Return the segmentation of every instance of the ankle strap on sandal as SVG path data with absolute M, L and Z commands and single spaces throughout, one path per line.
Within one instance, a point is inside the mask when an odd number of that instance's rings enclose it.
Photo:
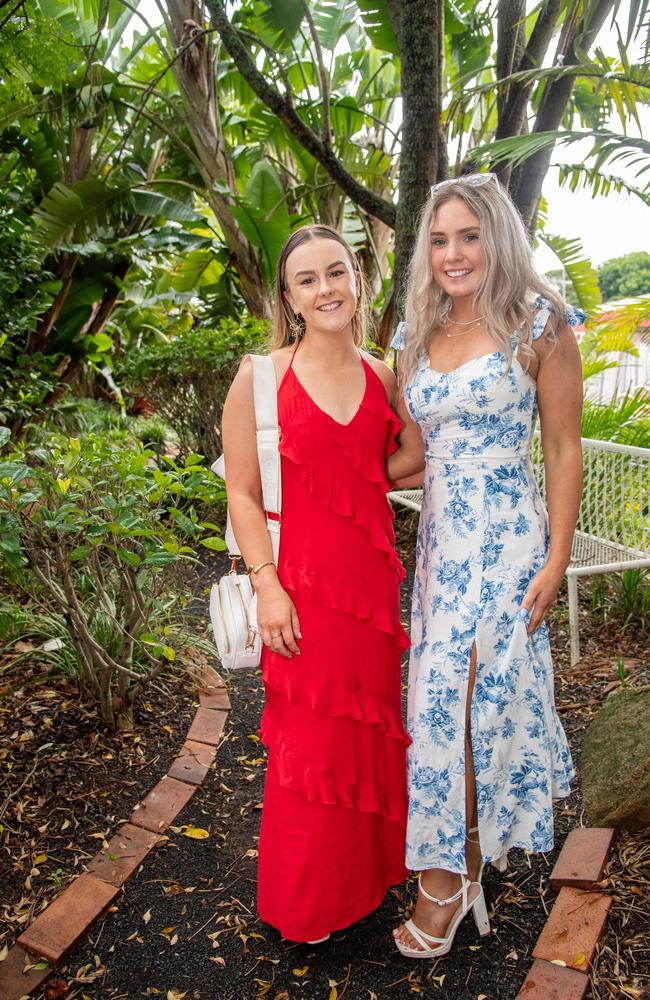
M 463 874 L 460 875 L 461 879 L 461 886 L 455 894 L 445 899 L 440 899 L 428 893 L 421 884 L 421 873 L 418 878 L 419 890 L 426 899 L 437 904 L 439 906 L 444 906 L 462 898 L 465 909 L 467 905 L 467 891 L 471 883 Z

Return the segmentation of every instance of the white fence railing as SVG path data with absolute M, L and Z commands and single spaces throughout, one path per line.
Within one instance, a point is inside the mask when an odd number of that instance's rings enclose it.
M 581 576 L 618 572 L 629 569 L 650 567 L 650 450 L 589 439 L 582 439 L 584 476 L 583 492 L 577 525 L 572 547 L 572 558 L 567 573 L 572 664 L 576 663 L 580 657 L 577 579 Z M 420 511 L 422 502 L 422 489 L 392 491 L 388 494 L 390 501 Z M 545 496 L 544 469 L 539 434 L 536 432 L 533 444 L 532 463 L 541 492 Z

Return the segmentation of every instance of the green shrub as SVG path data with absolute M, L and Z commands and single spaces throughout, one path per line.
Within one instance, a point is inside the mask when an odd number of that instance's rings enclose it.
M 214 329 L 199 328 L 186 331 L 167 343 L 155 342 L 124 361 L 121 374 L 133 393 L 137 391 L 152 401 L 156 411 L 176 432 L 182 455 L 195 451 L 213 461 L 221 454 L 220 428 L 223 405 L 228 388 L 243 356 L 261 349 L 268 335 L 267 325 L 249 317 L 239 321 L 225 317 Z
M 160 469 L 152 452 L 120 431 L 111 435 L 89 435 L 79 438 L 50 435 L 41 445 L 29 451 L 16 447 L 0 465 L 0 560 L 10 572 L 20 575 L 23 588 L 37 594 L 40 606 L 65 622 L 67 637 L 77 657 L 86 688 L 99 705 L 103 720 L 110 729 L 120 724 L 139 695 L 190 640 L 182 608 L 191 595 L 184 590 L 178 569 L 183 561 L 194 557 L 199 546 L 221 551 L 225 546 L 215 523 L 202 517 L 224 503 L 223 485 L 204 465 L 201 457 L 192 453 L 180 464 L 166 457 Z M 9 435 L 3 428 L 0 445 Z

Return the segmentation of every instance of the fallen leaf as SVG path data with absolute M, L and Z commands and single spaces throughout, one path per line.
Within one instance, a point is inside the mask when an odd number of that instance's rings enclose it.
M 45 988 L 45 1000 L 63 1000 L 70 995 L 70 986 L 63 980 L 59 978 L 50 981 Z
M 506 960 L 517 961 L 519 957 L 516 951 L 512 950 L 506 957 Z
M 310 967 L 306 966 L 302 968 L 294 968 L 291 972 L 297 977 L 302 977 L 306 975 Z
M 181 1000 L 187 995 L 187 991 L 181 992 L 175 989 L 167 990 L 167 1000 Z
M 579 953 L 575 958 L 573 964 L 577 966 L 587 964 L 587 959 L 584 953 Z
M 222 967 L 226 967 L 226 960 L 219 956 L 214 956 L 209 958 L 209 960 Z
M 209 837 L 209 832 L 205 829 L 188 826 L 181 829 L 181 833 L 185 836 L 192 839 L 201 840 L 205 839 Z
M 143 915 L 143 920 L 145 924 L 148 924 L 151 918 L 151 911 L 149 908 Z

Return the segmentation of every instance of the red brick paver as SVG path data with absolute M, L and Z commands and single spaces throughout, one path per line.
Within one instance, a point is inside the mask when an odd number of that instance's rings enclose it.
M 193 785 L 165 776 L 157 784 L 134 811 L 130 819 L 130 823 L 144 828 L 159 834 L 182 810 L 197 789 Z
M 0 999 L 5 1000 L 18 1000 L 35 992 L 38 988 L 51 973 L 50 967 L 46 964 L 44 969 L 29 968 L 35 964 L 42 964 L 42 960 L 29 956 L 20 946 L 15 946 L 9 951 L 5 960 L 0 963 Z M 27 968 L 27 972 L 23 971 Z
M 199 691 L 199 698 L 201 707 L 209 709 L 213 709 L 229 711 L 231 707 L 227 691 L 225 687 L 216 689 L 211 687 L 211 688 Z
M 550 877 L 552 887 L 557 890 L 564 886 L 587 889 L 592 887 L 602 879 L 603 875 L 616 832 L 610 828 L 576 828 L 569 833 Z
M 20 937 L 17 943 L 26 950 L 44 957 L 51 964 L 55 964 L 61 960 L 94 921 L 100 916 L 118 894 L 120 889 L 89 874 L 82 874 L 36 918 L 34 922 Z
M 124 883 L 142 862 L 160 839 L 157 834 L 141 827 L 126 823 L 116 833 L 105 848 L 95 856 L 89 864 L 87 869 L 94 877 L 118 887 Z
M 191 740 L 187 740 L 181 749 L 180 754 L 172 763 L 168 772 L 169 776 L 193 784 L 200 785 L 204 779 L 216 755 L 216 747 Z
M 518 995 L 525 1000 L 584 1000 L 589 984 L 589 980 L 587 976 L 580 972 L 537 959 L 533 963 L 528 975 Z
M 197 711 L 192 724 L 188 733 L 188 739 L 212 745 L 216 747 L 219 743 L 224 729 L 227 716 L 227 712 L 200 707 Z
M 550 915 L 533 951 L 533 957 L 550 961 L 561 960 L 569 967 L 584 971 L 588 970 L 598 942 L 603 931 L 612 899 L 606 895 L 567 887 L 563 887 L 560 892 Z
M 193 664 L 187 664 L 186 669 L 202 689 L 206 689 L 225 688 L 225 683 L 219 674 L 209 666 L 200 666 Z

